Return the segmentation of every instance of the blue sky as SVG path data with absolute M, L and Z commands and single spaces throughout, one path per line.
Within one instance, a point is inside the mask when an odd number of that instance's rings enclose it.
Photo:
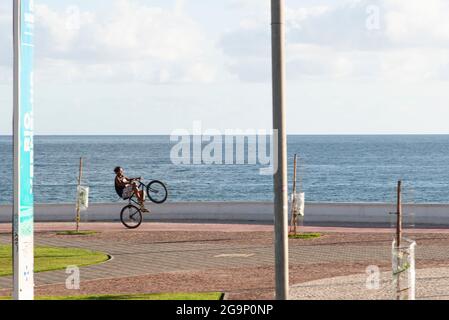
M 271 127 L 270 40 L 270 0 L 71 0 L 36 0 L 36 43 L 35 126 L 37 134 L 167 134 L 176 129 L 190 129 L 195 121 L 201 120 L 205 129 L 267 129 Z M 449 133 L 447 121 L 449 114 L 449 23 L 447 18 L 449 3 L 444 0 L 376 0 L 287 0 L 287 68 L 288 72 L 287 103 L 288 133 L 311 134 L 428 133 Z M 11 1 L 0 0 L 0 134 L 11 134 L 12 96 Z

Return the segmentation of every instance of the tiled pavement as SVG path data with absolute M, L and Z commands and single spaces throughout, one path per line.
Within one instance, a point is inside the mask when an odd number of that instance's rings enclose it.
M 379 288 L 371 288 L 367 287 L 367 274 L 362 274 L 324 279 L 304 283 L 292 286 L 290 290 L 290 298 L 296 300 L 390 300 L 395 298 L 391 272 L 382 272 L 380 276 Z M 444 267 L 440 268 L 429 268 L 416 270 L 416 300 L 422 300 L 428 299 L 433 300 L 445 300 L 449 299 L 449 268 Z
M 76 240 L 72 239 L 67 240 L 44 238 L 37 235 L 35 240 L 37 245 L 43 245 L 86 248 L 106 252 L 113 258 L 105 263 L 81 268 L 81 281 L 110 278 L 116 278 L 174 271 L 188 271 L 221 268 L 274 265 L 273 246 L 249 245 L 237 245 L 224 242 L 214 242 L 142 243 L 126 242 L 114 243 L 103 241 Z M 325 245 L 290 246 L 290 263 L 295 264 L 311 264 L 331 262 L 361 262 L 367 265 L 390 261 L 390 245 L 386 243 L 381 245 L 358 246 L 354 245 L 345 246 Z M 365 285 L 366 275 L 342 278 L 322 280 L 315 282 L 292 287 L 293 296 L 299 299 L 327 297 L 324 292 L 330 297 L 337 292 L 347 292 L 351 297 L 351 293 L 360 292 L 353 288 Z M 429 245 L 416 248 L 417 262 L 421 259 L 449 260 L 449 248 L 444 246 Z M 64 270 L 39 273 L 35 275 L 36 285 L 64 283 L 67 276 Z M 0 289 L 11 288 L 11 277 L 0 277 Z M 2 234 L 0 238 L 0 243 L 9 243 L 11 236 Z M 335 290 L 344 286 L 347 290 Z M 449 279 L 447 288 L 449 293 Z

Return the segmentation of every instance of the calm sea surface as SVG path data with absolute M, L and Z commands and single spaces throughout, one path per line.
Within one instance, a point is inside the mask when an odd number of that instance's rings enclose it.
M 272 177 L 259 174 L 260 165 L 174 165 L 170 159 L 170 152 L 174 144 L 168 136 L 39 136 L 35 140 L 35 202 L 40 203 L 65 203 L 74 201 L 80 156 L 85 157 L 84 183 L 91 187 L 90 202 L 111 202 L 118 201 L 113 185 L 114 176 L 113 167 L 122 165 L 129 176 L 142 176 L 146 179 L 160 179 L 168 185 L 171 201 L 272 201 Z M 409 136 L 289 136 L 289 174 L 291 179 L 293 154 L 297 153 L 301 156 L 299 170 L 307 201 L 324 202 L 393 202 L 395 194 L 395 186 L 398 179 L 403 179 L 405 184 L 405 197 L 407 201 L 423 203 L 449 203 L 449 135 Z M 11 137 L 1 136 L 0 141 L 0 160 L 2 164 L 0 174 L 0 204 L 12 203 L 12 153 Z

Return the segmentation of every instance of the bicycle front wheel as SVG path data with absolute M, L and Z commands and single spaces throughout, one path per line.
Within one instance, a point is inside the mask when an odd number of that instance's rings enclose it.
M 165 202 L 167 200 L 168 196 L 168 192 L 166 187 L 165 184 L 160 181 L 155 180 L 155 181 L 150 182 L 147 187 L 147 194 L 150 200 L 155 203 L 157 204 L 161 204 Z
M 141 224 L 143 219 L 142 214 L 140 209 L 133 205 L 127 205 L 122 209 L 120 217 L 121 219 L 122 224 L 129 229 L 134 229 L 138 228 Z

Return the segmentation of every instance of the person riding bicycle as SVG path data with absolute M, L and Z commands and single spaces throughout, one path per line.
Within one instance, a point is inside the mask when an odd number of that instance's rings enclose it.
M 115 180 L 115 188 L 118 195 L 122 198 L 126 200 L 130 198 L 135 194 L 137 198 L 142 212 L 149 212 L 149 210 L 145 208 L 145 198 L 143 190 L 139 190 L 138 186 L 136 182 L 137 181 L 141 180 L 141 178 L 129 178 L 124 175 L 124 171 L 122 167 L 117 167 L 113 170 L 116 175 Z

